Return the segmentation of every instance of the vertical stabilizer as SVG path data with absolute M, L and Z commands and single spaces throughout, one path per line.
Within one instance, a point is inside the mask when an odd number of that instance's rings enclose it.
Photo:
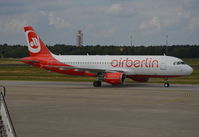
M 26 26 L 25 28 L 24 26 L 25 36 L 26 34 L 26 39 L 28 44 L 28 48 L 30 56 L 41 56 L 39 55 L 43 56 L 51 54 L 47 47 L 45 46 L 43 42 L 39 37 L 31 26 Z

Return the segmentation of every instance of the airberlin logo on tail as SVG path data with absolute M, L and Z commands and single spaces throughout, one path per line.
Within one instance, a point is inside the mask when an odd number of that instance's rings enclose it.
M 38 53 L 41 49 L 40 40 L 36 33 L 33 31 L 27 31 L 26 34 L 26 36 L 28 44 L 28 48 L 30 52 L 34 53 Z

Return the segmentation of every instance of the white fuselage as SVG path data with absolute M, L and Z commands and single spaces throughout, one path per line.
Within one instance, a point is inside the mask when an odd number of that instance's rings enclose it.
M 67 56 L 61 55 L 52 55 L 55 59 L 64 64 L 70 65 L 76 68 L 88 69 L 97 70 L 104 70 L 108 72 L 114 71 L 118 71 L 122 72 L 126 75 L 136 75 L 157 76 L 182 76 L 192 74 L 193 70 L 189 65 L 185 64 L 184 63 L 181 59 L 175 57 L 167 56 L 115 56 L 103 55 L 105 56 L 99 55 L 94 55 L 96 56 L 90 55 L 65 55 Z

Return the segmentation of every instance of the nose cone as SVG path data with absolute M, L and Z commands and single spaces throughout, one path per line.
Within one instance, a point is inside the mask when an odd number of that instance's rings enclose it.
M 188 65 L 187 64 L 186 71 L 186 75 L 189 75 L 193 73 L 193 68 Z

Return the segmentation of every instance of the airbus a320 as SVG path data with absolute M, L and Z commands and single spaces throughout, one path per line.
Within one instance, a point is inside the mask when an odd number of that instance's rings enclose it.
M 78 76 L 76 75 L 96 77 L 96 79 L 93 83 L 93 87 L 99 87 L 102 85 L 102 81 L 106 82 L 113 85 L 119 85 L 124 84 L 126 77 L 136 81 L 141 82 L 147 82 L 151 77 L 162 78 L 164 79 L 164 87 L 169 87 L 170 85 L 167 78 L 189 75 L 194 71 L 190 66 L 186 64 L 180 59 L 175 57 L 167 56 L 138 56 L 136 55 L 132 56 L 110 55 L 112 56 L 106 55 L 56 55 L 50 52 L 38 35 L 36 33 L 34 29 L 30 26 L 26 26 L 24 29 L 28 45 L 28 48 L 30 56 L 20 59 L 25 63 L 37 67 L 55 72 L 69 75 Z

